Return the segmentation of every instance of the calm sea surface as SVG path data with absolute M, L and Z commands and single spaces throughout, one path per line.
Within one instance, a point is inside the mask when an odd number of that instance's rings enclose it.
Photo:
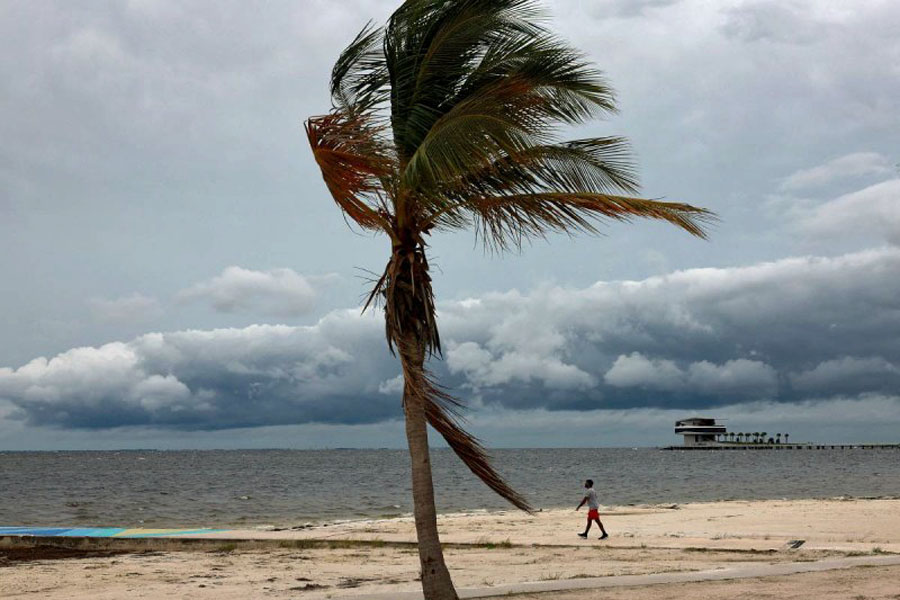
M 248 451 L 0 452 L 0 526 L 50 525 L 143 527 L 294 525 L 332 520 L 401 515 L 411 510 L 408 463 L 405 450 L 290 450 Z M 605 505 L 740 499 L 900 495 L 900 450 L 883 450 L 684 452 L 649 449 L 519 449 L 492 451 L 498 468 L 539 508 L 573 507 L 580 501 L 581 480 L 592 477 Z M 440 512 L 476 509 L 499 509 L 509 507 L 479 482 L 449 450 L 434 450 L 433 462 Z

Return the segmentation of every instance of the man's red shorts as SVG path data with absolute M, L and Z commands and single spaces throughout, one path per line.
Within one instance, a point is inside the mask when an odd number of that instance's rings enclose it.
M 599 514 L 598 509 L 589 509 L 587 516 L 587 519 L 590 520 L 598 519 L 599 521 Z

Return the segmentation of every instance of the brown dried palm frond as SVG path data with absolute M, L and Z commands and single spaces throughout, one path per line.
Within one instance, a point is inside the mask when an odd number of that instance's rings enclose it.
M 492 490 L 518 508 L 529 513 L 534 510 L 524 496 L 511 487 L 492 465 L 490 457 L 478 439 L 466 431 L 461 424 L 461 417 L 450 409 L 455 405 L 455 399 L 439 390 L 430 380 L 426 383 L 431 387 L 427 391 L 426 416 L 430 425 L 445 439 L 451 448 L 470 470 L 474 474 Z
M 424 404 L 427 421 L 443 437 L 450 447 L 469 469 L 475 475 L 492 490 L 518 508 L 529 513 L 534 510 L 525 498 L 508 484 L 492 465 L 490 457 L 478 439 L 463 428 L 461 412 L 464 405 L 436 384 L 428 371 L 414 366 L 418 362 L 413 360 L 405 362 L 404 371 L 405 385 L 408 393 L 417 395 Z M 421 351 L 402 344 L 400 351 L 416 353 Z
M 334 200 L 349 218 L 363 228 L 392 234 L 392 225 L 384 196 L 394 173 L 394 159 L 379 138 L 380 128 L 372 125 L 365 115 L 347 115 L 337 111 L 308 119 L 306 123 L 307 136 L 316 161 L 321 170 L 323 178 Z

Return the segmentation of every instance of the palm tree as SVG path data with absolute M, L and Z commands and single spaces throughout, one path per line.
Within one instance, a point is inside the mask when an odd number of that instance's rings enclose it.
M 789 435 L 790 434 L 786 433 L 784 435 L 785 440 L 785 444 L 789 443 L 788 442 Z
M 781 438 L 782 434 L 780 433 L 776 433 L 776 444 L 781 444 Z
M 551 34 L 542 24 L 535 0 L 406 0 L 382 27 L 366 26 L 340 55 L 331 74 L 332 110 L 306 121 L 306 134 L 330 194 L 351 224 L 389 237 L 392 251 L 363 308 L 383 302 L 388 348 L 399 355 L 404 381 L 403 400 L 423 592 L 428 600 L 457 598 L 444 561 L 437 530 L 426 423 L 438 431 L 461 459 L 489 487 L 520 509 L 531 511 L 529 503 L 497 474 L 479 441 L 462 428 L 459 402 L 438 386 L 424 365 L 427 358 L 440 356 L 441 348 L 427 254 L 427 237 L 436 232 L 473 228 L 489 251 L 519 250 L 525 242 L 553 233 L 596 232 L 599 222 L 643 217 L 667 221 L 698 237 L 705 237 L 703 225 L 714 217 L 704 208 L 637 198 L 637 180 L 624 138 L 606 137 L 560 142 L 554 133 L 561 126 L 575 125 L 615 111 L 613 91 L 582 54 Z

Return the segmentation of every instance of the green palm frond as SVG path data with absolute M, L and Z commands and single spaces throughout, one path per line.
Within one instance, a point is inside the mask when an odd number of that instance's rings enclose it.
M 484 169 L 506 155 L 518 155 L 531 146 L 551 142 L 558 124 L 582 122 L 600 113 L 615 110 L 613 95 L 599 73 L 583 63 L 580 54 L 565 49 L 559 42 L 537 39 L 528 47 L 519 49 L 514 59 L 501 61 L 489 72 L 474 72 L 464 82 L 449 108 L 415 107 L 410 114 L 429 127 L 410 155 L 403 175 L 404 183 L 414 190 L 466 176 L 474 170 Z
M 520 94 L 511 85 L 501 92 L 507 97 L 501 99 L 499 92 L 491 97 L 473 98 L 459 104 L 435 123 L 409 160 L 401 176 L 403 184 L 412 190 L 425 191 L 439 187 L 446 181 L 453 181 L 473 171 L 487 168 L 503 156 L 519 153 L 534 145 L 548 141 L 534 115 L 523 110 L 511 110 L 512 104 L 527 105 L 533 103 L 526 95 Z
M 715 220 L 715 216 L 707 210 L 680 203 L 672 203 L 630 197 L 591 193 L 547 192 L 543 193 L 476 198 L 470 199 L 460 208 L 471 217 L 485 246 L 500 251 L 521 248 L 523 242 L 555 232 L 571 234 L 578 231 L 597 233 L 597 225 L 604 220 L 629 221 L 634 218 L 648 218 L 666 221 L 700 238 L 706 238 L 705 225 Z
M 638 189 L 638 179 L 627 141 L 617 137 L 578 140 L 557 144 L 531 146 L 520 152 L 500 159 L 486 169 L 460 179 L 458 193 L 451 184 L 447 186 L 448 193 L 462 198 L 463 204 L 466 198 L 507 193 L 536 193 L 544 191 L 615 193 L 636 193 Z
M 466 206 L 472 198 L 494 197 L 513 194 L 522 195 L 550 192 L 593 193 L 612 195 L 633 194 L 638 191 L 638 181 L 635 166 L 626 140 L 619 137 L 607 137 L 578 140 L 557 144 L 531 146 L 520 152 L 502 158 L 488 167 L 456 180 L 444 180 L 437 196 L 431 203 L 431 209 L 424 222 L 442 229 L 457 229 L 471 226 L 471 219 L 466 217 Z
M 456 2 L 436 1 L 407 1 L 392 17 L 385 31 L 385 53 L 391 75 L 391 117 L 395 143 L 402 162 L 411 157 L 436 123 L 463 100 L 482 92 L 485 84 L 492 84 L 508 75 L 518 66 L 520 75 L 529 75 L 519 62 L 496 60 L 517 48 L 520 55 L 527 54 L 531 43 L 548 35 L 536 21 L 540 14 L 535 2 L 528 0 L 465 0 Z M 506 48 L 506 52 L 496 52 L 500 48 Z
M 389 99 L 388 72 L 383 50 L 383 29 L 373 27 L 370 22 L 340 55 L 332 70 L 330 88 L 333 105 L 343 112 L 349 114 L 360 114 L 368 111 Z

